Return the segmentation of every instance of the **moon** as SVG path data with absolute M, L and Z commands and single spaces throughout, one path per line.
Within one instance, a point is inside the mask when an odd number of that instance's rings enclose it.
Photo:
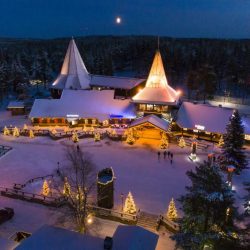
M 120 17 L 116 17 L 116 23 L 118 24 L 122 23 L 120 22 L 122 21 Z

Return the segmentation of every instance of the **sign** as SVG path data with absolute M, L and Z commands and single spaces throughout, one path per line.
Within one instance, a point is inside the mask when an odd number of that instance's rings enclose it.
M 205 126 L 199 125 L 195 125 L 195 128 L 198 130 L 205 130 Z

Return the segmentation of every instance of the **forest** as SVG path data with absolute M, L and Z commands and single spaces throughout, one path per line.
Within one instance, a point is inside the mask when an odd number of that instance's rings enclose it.
M 159 48 L 161 52 L 169 83 L 174 87 L 178 86 L 182 88 L 185 96 L 189 98 L 204 99 L 211 98 L 215 95 L 238 97 L 244 99 L 248 99 L 250 92 L 250 40 L 200 39 L 184 39 L 178 38 L 160 37 Z M 51 39 L 47 40 L 27 39 L 14 39 L 0 38 L 0 100 L 10 93 L 19 94 L 24 94 L 30 84 L 40 84 L 43 88 L 48 89 L 53 80 L 60 71 L 70 38 Z M 88 71 L 92 74 L 109 75 L 119 75 L 133 77 L 146 78 L 150 68 L 155 51 L 158 49 L 158 39 L 154 36 L 89 36 L 85 37 L 75 37 L 75 40 Z

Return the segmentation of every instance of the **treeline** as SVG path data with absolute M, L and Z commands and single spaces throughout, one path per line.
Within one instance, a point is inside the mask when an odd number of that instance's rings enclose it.
M 169 80 L 172 85 L 182 85 L 187 89 L 186 93 L 189 97 L 196 98 L 205 98 L 213 96 L 215 93 L 223 95 L 237 96 L 246 98 L 249 93 L 250 75 L 249 64 L 250 66 L 250 40 L 227 40 L 205 39 L 178 39 L 163 37 L 160 40 L 160 48 Z M 41 81 L 46 88 L 59 72 L 63 61 L 70 38 L 61 38 L 63 39 L 41 40 L 0 39 L 0 84 L 1 92 L 4 93 L 11 91 L 17 92 L 22 90 L 22 84 L 32 81 Z M 123 71 L 131 72 L 131 76 L 140 77 L 146 77 L 150 68 L 155 51 L 157 48 L 157 38 L 152 36 L 124 36 L 120 37 L 110 36 L 92 36 L 75 38 L 76 42 L 87 68 L 90 73 L 95 74 L 113 75 L 115 73 Z

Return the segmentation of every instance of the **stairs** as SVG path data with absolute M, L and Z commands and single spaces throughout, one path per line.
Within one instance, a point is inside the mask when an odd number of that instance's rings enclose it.
M 143 212 L 141 212 L 138 216 L 137 226 L 139 226 L 154 232 L 156 231 L 157 225 L 158 216 L 156 215 L 151 214 Z

